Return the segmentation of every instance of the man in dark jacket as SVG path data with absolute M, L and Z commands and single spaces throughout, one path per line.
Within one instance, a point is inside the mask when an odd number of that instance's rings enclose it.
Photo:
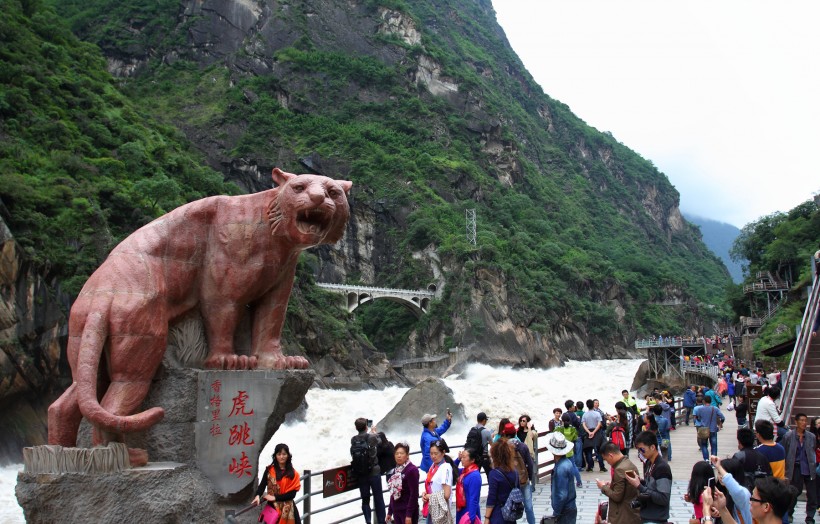
M 683 405 L 685 409 L 685 425 L 689 426 L 689 420 L 695 406 L 696 406 L 696 402 L 697 394 L 695 385 L 693 385 L 685 391 L 684 396 Z
M 806 495 L 806 524 L 815 524 L 814 516 L 817 510 L 816 479 L 816 450 L 817 444 L 815 435 L 811 431 L 806 431 L 807 425 L 807 415 L 799 412 L 795 417 L 795 429 L 788 431 L 783 438 L 781 442 L 786 452 L 786 475 L 791 485 L 795 487 L 798 493 L 802 492 L 805 485 Z M 789 510 L 789 516 L 791 521 L 797 501 L 796 496 L 794 502 Z
M 768 458 L 754 448 L 755 440 L 754 432 L 748 428 L 741 428 L 737 430 L 737 438 L 739 451 L 735 453 L 733 457 L 742 463 L 745 475 L 745 479 L 735 479 L 749 489 L 750 494 L 754 487 L 755 479 L 771 476 L 772 472 Z
M 371 432 L 367 434 L 367 418 L 359 418 L 354 422 L 358 434 L 351 438 L 351 450 L 358 441 L 366 441 L 370 460 L 370 474 L 358 479 L 361 501 L 361 505 L 366 524 L 371 524 L 372 511 L 370 505 L 370 497 L 372 492 L 378 524 L 385 524 L 386 512 L 382 488 L 382 484 L 378 462 L 377 453 L 381 440 L 376 431 L 375 426 L 371 428 Z
M 647 523 L 666 523 L 669 517 L 672 483 L 673 479 L 671 469 L 661 455 L 657 445 L 657 438 L 655 434 L 649 431 L 644 431 L 635 438 L 636 447 L 646 460 L 643 465 L 644 471 L 644 479 L 642 480 L 634 473 L 627 473 L 626 479 L 629 484 L 638 489 L 638 496 L 636 500 L 640 503 L 640 513 L 641 521 Z

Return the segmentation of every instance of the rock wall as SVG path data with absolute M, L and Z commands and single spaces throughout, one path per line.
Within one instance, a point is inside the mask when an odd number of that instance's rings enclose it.
M 61 351 L 67 332 L 64 311 L 68 299 L 60 293 L 56 283 L 48 279 L 44 270 L 36 266 L 25 256 L 0 215 L 0 427 L 5 428 L 0 435 L 0 464 L 22 461 L 22 446 L 43 444 L 47 442 L 46 408 L 62 389 L 59 366 Z

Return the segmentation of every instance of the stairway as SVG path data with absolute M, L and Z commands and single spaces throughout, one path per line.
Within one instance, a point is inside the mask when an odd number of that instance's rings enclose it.
M 794 402 L 791 412 L 792 416 L 798 413 L 803 413 L 807 414 L 810 422 L 815 417 L 820 416 L 820 333 L 817 336 L 812 338 L 811 342 L 803 369 L 800 383 L 798 384 Z

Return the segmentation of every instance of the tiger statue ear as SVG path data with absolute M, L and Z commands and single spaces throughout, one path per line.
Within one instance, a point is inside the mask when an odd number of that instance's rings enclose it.
M 351 181 L 341 180 L 336 180 L 336 182 L 340 184 L 345 194 L 348 194 L 352 186 L 352 182 Z
M 290 179 L 297 177 L 297 175 L 292 173 L 288 173 L 283 171 L 276 166 L 272 171 L 272 178 L 275 183 L 279 186 L 285 185 Z

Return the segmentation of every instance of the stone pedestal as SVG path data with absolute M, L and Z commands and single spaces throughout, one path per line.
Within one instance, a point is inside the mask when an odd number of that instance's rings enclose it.
M 237 509 L 249 503 L 256 486 L 260 452 L 283 422 L 286 414 L 298 408 L 313 380 L 313 371 L 210 371 L 190 369 L 161 369 L 142 409 L 161 405 L 166 411 L 165 418 L 146 432 L 127 435 L 127 446 L 147 449 L 150 462 L 147 467 L 102 474 L 20 472 L 15 493 L 29 523 L 63 522 L 137 522 L 141 524 L 181 522 L 223 522 L 225 509 Z M 90 444 L 90 428 L 86 425 L 79 440 L 81 446 Z M 263 467 L 271 457 L 263 457 Z

